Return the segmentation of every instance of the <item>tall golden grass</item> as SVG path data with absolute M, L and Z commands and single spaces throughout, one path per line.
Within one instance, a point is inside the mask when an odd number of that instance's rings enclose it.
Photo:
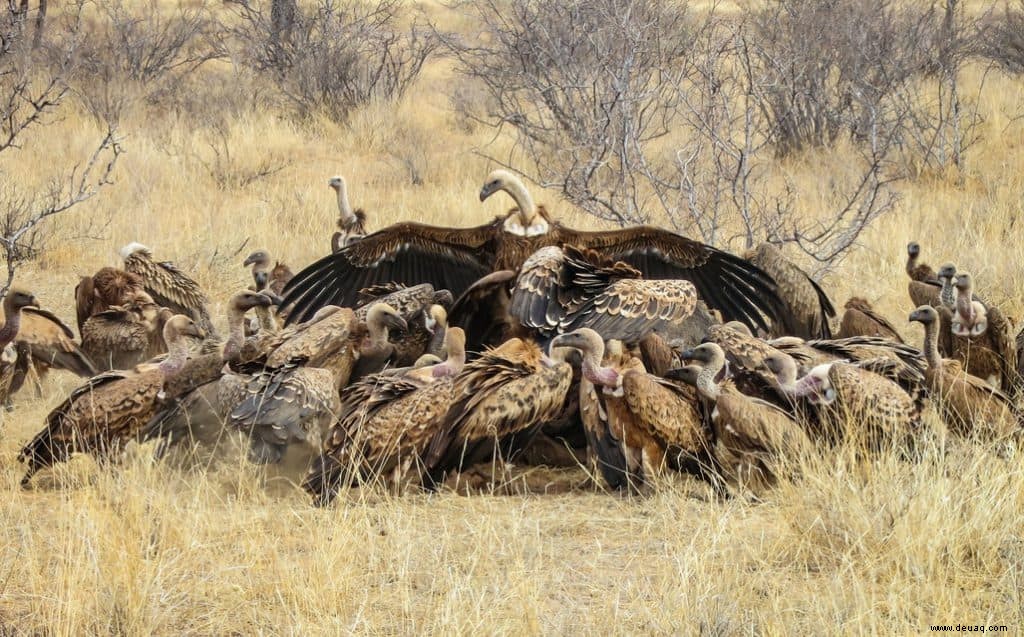
M 100 470 L 89 458 L 76 458 L 30 492 L 19 489 L 16 452 L 78 380 L 55 372 L 37 396 L 25 389 L 0 430 L 0 634 L 585 634 L 754 634 L 919 633 L 938 623 L 1024 626 L 1024 479 L 1019 456 L 997 456 L 982 446 L 943 438 L 928 444 L 917 464 L 887 456 L 866 464 L 841 451 L 805 468 L 800 482 L 784 485 L 756 504 L 740 498 L 718 503 L 690 479 L 676 478 L 648 498 L 628 498 L 581 486 L 583 472 L 528 470 L 505 494 L 389 496 L 374 490 L 344 493 L 333 508 L 317 511 L 295 485 L 302 467 L 266 470 L 250 467 L 234 446 L 217 457 L 156 464 L 146 448 L 133 448 L 121 465 Z M 125 150 L 112 187 L 50 227 L 54 237 L 42 258 L 18 273 L 46 306 L 72 322 L 76 277 L 117 262 L 117 247 L 138 240 L 186 268 L 208 289 L 218 316 L 228 295 L 249 281 L 240 263 L 249 250 L 264 246 L 296 268 L 327 252 L 336 210 L 327 177 L 346 175 L 354 205 L 366 208 L 374 228 L 405 218 L 458 226 L 481 222 L 509 206 L 497 196 L 482 206 L 474 196 L 490 164 L 472 151 L 488 144 L 492 133 L 460 123 L 447 104 L 450 65 L 436 60 L 401 104 L 366 106 L 345 123 L 291 120 L 272 110 L 244 108 L 221 115 L 223 138 L 232 160 L 216 165 L 217 135 L 203 122 L 135 102 L 120 120 Z M 904 326 L 910 308 L 902 266 L 906 241 L 920 240 L 929 263 L 951 260 L 974 274 L 980 293 L 1024 319 L 1024 266 L 1018 238 L 1024 188 L 1024 131 L 1017 117 L 1024 81 L 990 76 L 982 96 L 984 142 L 971 153 L 965 177 L 935 177 L 902 184 L 899 208 L 876 224 L 825 284 L 839 306 L 852 293 L 867 297 L 916 343 L 921 330 Z M 84 109 L 71 103 L 61 120 L 33 132 L 16 160 L 4 159 L 2 175 L 29 185 L 45 179 L 44 167 L 86 154 L 101 132 Z M 801 192 L 798 214 L 815 214 L 829 175 L 807 163 L 788 163 L 783 169 Z M 591 223 L 548 192 L 535 196 L 574 225 Z M 242 188 L 231 182 L 267 164 L 281 169 Z M 417 162 L 424 184 L 412 185 L 402 158 Z M 234 88 L 210 70 L 225 99 Z

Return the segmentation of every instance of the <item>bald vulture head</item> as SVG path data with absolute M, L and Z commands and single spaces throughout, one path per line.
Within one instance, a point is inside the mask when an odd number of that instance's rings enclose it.
M 428 313 L 424 317 L 425 328 L 429 331 L 434 332 L 436 328 L 444 329 L 447 325 L 447 313 L 444 307 L 438 304 L 430 305 Z
M 919 257 L 920 253 L 920 245 L 916 242 L 910 242 L 907 246 L 907 254 L 911 259 L 915 259 Z
M 190 318 L 181 314 L 171 316 L 166 322 L 163 329 L 163 334 L 165 341 L 169 344 L 177 342 L 184 337 L 191 337 L 202 339 L 206 336 L 204 331 Z
M 798 369 L 796 361 L 790 355 L 780 352 L 768 355 L 762 362 L 769 372 L 773 374 L 780 387 L 787 388 L 792 387 L 796 381 L 798 374 Z
M 273 298 L 265 294 L 248 290 L 237 292 L 231 299 L 231 306 L 233 309 L 243 313 L 250 309 L 258 307 L 268 307 L 274 304 Z
M 370 307 L 367 313 L 366 323 L 372 334 L 376 336 L 383 336 L 386 340 L 389 330 L 407 330 L 408 327 L 406 322 L 395 308 L 385 303 L 376 303 Z
M 528 191 L 522 181 L 509 171 L 498 169 L 488 175 L 479 193 L 481 203 L 497 191 L 504 191 L 512 197 L 518 207 L 518 214 L 510 215 L 504 222 L 505 231 L 521 236 L 535 236 L 542 235 L 548 232 L 549 228 L 547 221 L 540 215 Z
M 930 305 L 922 305 L 911 312 L 908 318 L 909 322 L 916 322 L 921 323 L 924 325 L 929 325 L 937 322 L 939 317 L 936 309 Z
M 588 328 L 581 328 L 571 332 L 560 335 L 553 339 L 550 344 L 550 349 L 562 347 L 565 348 L 573 348 L 582 352 L 585 358 L 589 358 L 596 359 L 597 363 L 604 357 L 605 349 L 605 344 L 603 338 L 595 330 Z
M 243 262 L 243 267 L 252 266 L 252 273 L 254 281 L 258 290 L 263 290 L 269 284 L 269 280 L 271 265 L 271 256 L 267 250 L 261 249 L 250 254 Z
M 955 278 L 956 274 L 956 268 L 955 264 L 951 263 L 946 263 L 941 266 L 938 272 L 938 277 L 940 280 L 944 279 L 948 279 L 951 281 Z
M 16 311 L 26 307 L 39 307 L 38 303 L 32 292 L 24 288 L 18 287 L 13 287 L 8 290 L 7 295 L 4 300 L 5 309 L 10 312 Z
M 954 286 L 962 293 L 969 293 L 972 289 L 972 276 L 968 273 L 964 272 L 958 274 L 955 279 Z

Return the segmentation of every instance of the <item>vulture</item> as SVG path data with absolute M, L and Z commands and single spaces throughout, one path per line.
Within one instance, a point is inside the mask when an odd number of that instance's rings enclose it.
M 273 261 L 269 252 L 263 248 L 253 252 L 247 256 L 243 263 L 243 267 L 251 266 L 254 283 L 253 290 L 258 291 L 269 290 L 276 296 L 282 294 L 284 287 L 294 276 L 290 268 L 285 263 Z
M 726 317 L 767 329 L 764 315 L 776 320 L 779 301 L 772 278 L 744 259 L 662 229 L 646 226 L 608 231 L 587 232 L 570 229 L 552 219 L 542 207 L 535 207 L 522 181 L 506 171 L 496 171 L 489 176 L 480 193 L 481 201 L 501 189 L 511 195 L 518 207 L 490 223 L 472 228 L 445 228 L 410 222 L 398 223 L 368 235 L 319 260 L 298 273 L 285 290 L 284 307 L 289 308 L 289 322 L 302 321 L 325 305 L 354 306 L 359 289 L 385 282 L 428 283 L 459 296 L 478 279 L 493 272 L 503 270 L 517 271 L 539 248 L 569 244 L 597 250 L 612 260 L 624 261 L 639 269 L 649 279 L 685 279 L 693 283 L 701 299 Z
M 46 427 L 21 450 L 19 460 L 29 465 L 21 483 L 26 487 L 34 474 L 41 469 L 66 460 L 73 451 L 91 453 L 102 459 L 112 456 L 128 441 L 138 436 L 152 414 L 166 382 L 180 372 L 187 360 L 188 350 L 187 336 L 205 338 L 202 330 L 190 317 L 175 314 L 164 326 L 164 336 L 169 348 L 169 355 L 159 363 L 151 362 L 126 371 L 112 371 L 95 376 L 72 392 L 70 396 L 46 417 Z
M 874 359 L 857 363 L 838 361 L 820 364 L 814 367 L 802 378 L 794 382 L 780 374 L 778 379 L 780 390 L 793 398 L 805 398 L 816 407 L 822 430 L 817 432 L 818 436 L 832 443 L 849 440 L 873 450 L 889 445 L 907 445 L 913 442 L 921 427 L 921 414 L 923 407 L 923 392 L 912 395 L 892 379 L 898 373 L 892 368 L 896 365 L 892 360 Z M 918 381 L 924 383 L 923 372 Z
M 932 397 L 951 431 L 960 435 L 969 436 L 973 433 L 981 433 L 983 438 L 994 439 L 1004 439 L 1019 432 L 1019 423 L 1011 401 L 1006 394 L 977 377 L 966 372 L 957 360 L 945 360 L 940 356 L 937 342 L 940 326 L 938 311 L 929 305 L 922 305 L 910 314 L 909 321 L 921 323 L 924 327 L 923 349 L 927 365 L 925 378 Z
M 938 278 L 935 272 L 929 265 L 919 262 L 920 252 L 920 245 L 916 242 L 910 242 L 907 246 L 907 252 L 906 271 L 911 281 L 928 282 L 937 280 Z
M 19 387 L 28 371 L 29 357 L 24 350 L 19 352 L 15 345 L 15 339 L 18 338 L 21 327 L 23 309 L 30 307 L 38 308 L 38 304 L 32 292 L 18 288 L 10 288 L 3 302 L 5 321 L 0 331 L 0 402 L 9 405 L 10 397 Z
M 726 359 L 727 375 L 737 390 L 744 394 L 754 396 L 782 406 L 788 405 L 788 401 L 779 396 L 774 385 L 774 376 L 765 369 L 764 363 L 767 357 L 780 353 L 779 349 L 761 339 L 754 337 L 744 325 L 736 323 L 729 323 L 709 328 L 705 342 L 713 343 L 721 348 Z M 810 360 L 806 354 L 795 351 L 793 355 L 802 362 Z M 784 340 L 803 341 L 794 337 L 788 337 Z
M 864 336 L 884 338 L 900 343 L 904 342 L 902 338 L 891 323 L 884 317 L 876 312 L 868 300 L 860 297 L 851 297 L 845 304 L 845 310 L 841 319 L 837 339 L 859 336 Z
M 328 185 L 336 192 L 339 215 L 337 222 L 338 231 L 333 234 L 331 242 L 332 253 L 336 253 L 352 241 L 362 238 L 366 233 L 365 223 L 366 219 L 366 214 L 362 208 L 353 211 L 348 199 L 346 180 L 341 176 L 335 176 L 328 180 Z
M 733 489 L 758 495 L 776 484 L 780 478 L 793 476 L 799 462 L 813 451 L 813 445 L 802 427 L 777 405 L 741 393 L 729 379 L 717 384 L 716 379 L 723 369 L 727 360 L 724 351 L 716 343 L 706 343 L 680 354 L 684 360 L 700 362 L 703 366 L 695 380 L 697 390 L 703 398 L 714 405 L 711 420 L 713 431 L 715 460 L 726 481 Z
M 215 337 L 215 332 L 206 306 L 209 301 L 197 282 L 188 276 L 172 263 L 154 261 L 150 248 L 138 243 L 131 243 L 122 248 L 120 252 L 126 270 L 139 276 L 142 280 L 145 292 L 150 295 L 155 303 L 172 311 L 192 317 L 209 336 Z
M 80 336 L 84 324 L 91 316 L 115 306 L 121 306 L 133 300 L 145 291 L 142 278 L 137 274 L 113 267 L 103 267 L 90 277 L 82 277 L 75 289 L 77 324 Z
M 597 443 L 591 450 L 605 473 L 621 456 L 613 449 L 609 455 L 604 448 L 610 443 L 608 437 L 621 441 L 629 478 L 640 469 L 647 480 L 669 467 L 703 475 L 710 465 L 711 435 L 696 404 L 696 395 L 691 387 L 681 386 L 648 373 L 639 358 L 611 351 L 614 345 L 621 351 L 621 343 L 609 342 L 612 366 L 601 366 L 605 348 L 601 334 L 589 328 L 582 328 L 556 337 L 551 343 L 552 347 L 570 347 L 582 352 L 582 373 L 588 385 L 581 384 L 581 391 L 603 392 L 603 400 L 591 405 L 591 397 L 580 396 L 581 408 L 588 402 L 588 411 L 599 408 L 602 401 L 607 415 L 607 426 L 591 430 L 593 422 L 583 421 L 588 430 L 588 444 L 593 440 Z M 613 487 L 622 480 L 608 481 Z
M 956 297 L 950 322 L 951 338 L 951 358 L 961 361 L 966 371 L 985 380 L 1015 398 L 1020 390 L 1020 382 L 1016 364 L 1017 360 L 1016 342 L 1010 322 L 996 306 L 984 304 L 971 294 L 972 281 L 969 274 L 960 274 L 956 279 Z
M 142 293 L 123 306 L 113 306 L 90 317 L 82 326 L 82 348 L 99 370 L 127 369 L 167 351 L 167 345 L 163 338 L 163 329 L 167 320 L 174 314 L 171 310 L 159 307 L 148 294 Z
M 422 458 L 438 431 L 438 427 L 455 398 L 455 379 L 465 365 L 464 334 L 460 328 L 450 328 L 445 336 L 446 362 L 419 367 L 400 374 L 380 373 L 368 376 L 345 388 L 342 395 L 341 415 L 325 438 L 322 453 L 315 461 L 303 483 L 303 488 L 313 496 L 315 503 L 321 506 L 329 504 L 340 486 L 370 482 L 381 476 L 388 477 L 396 488 L 400 488 L 403 477 L 413 465 L 422 466 Z
M 97 371 L 91 359 L 75 341 L 72 329 L 53 313 L 36 307 L 25 306 L 21 309 L 17 334 L 14 343 L 15 348 L 24 359 L 21 368 L 27 373 L 17 375 L 12 390 L 17 391 L 28 375 L 34 374 L 37 382 L 52 368 L 65 370 L 84 378 L 92 377 Z M 8 309 L 5 305 L 5 316 Z
M 142 439 L 162 438 L 155 454 L 158 458 L 163 456 L 169 448 L 186 438 L 202 443 L 213 443 L 222 435 L 231 409 L 244 398 L 244 383 L 235 382 L 238 377 L 229 369 L 230 378 L 225 380 L 225 365 L 244 364 L 240 359 L 245 342 L 244 327 L 245 316 L 249 309 L 271 306 L 273 300 L 267 295 L 247 290 L 234 294 L 227 308 L 229 332 L 221 352 L 207 354 L 190 359 L 179 373 L 166 383 L 159 407 L 145 428 Z
M 249 433 L 250 439 L 249 460 L 256 464 L 279 463 L 290 443 L 301 442 L 320 447 L 320 434 L 336 419 L 340 409 L 339 391 L 352 379 L 380 370 L 389 360 L 394 347 L 387 341 L 390 328 L 406 330 L 406 323 L 394 308 L 382 303 L 375 303 L 369 310 L 363 325 L 352 310 L 340 308 L 285 341 L 267 356 L 264 368 L 248 381 L 245 398 L 231 411 L 230 420 L 233 427 Z
M 890 364 L 895 377 L 908 380 L 908 391 L 916 393 L 925 365 L 923 354 L 913 347 L 887 339 L 876 337 L 851 337 L 842 339 L 809 341 L 792 338 L 775 339 L 769 342 L 775 349 L 791 356 L 807 368 L 838 361 L 857 362 L 876 360 L 884 360 Z
M 497 347 L 486 350 L 477 358 L 466 363 L 461 373 L 454 378 L 454 401 L 440 420 L 438 432 L 431 441 L 424 460 L 432 485 L 440 484 L 444 475 L 498 457 L 508 459 L 523 447 L 542 425 L 560 415 L 573 377 L 572 367 L 568 363 L 545 356 L 538 345 L 531 341 L 514 338 Z
M 829 320 L 836 316 L 836 311 L 827 295 L 811 277 L 787 258 L 778 247 L 770 243 L 763 243 L 743 255 L 752 263 L 774 279 L 781 304 L 776 313 L 778 320 L 772 322 L 770 335 L 774 337 L 793 336 L 808 339 L 826 339 L 832 337 Z

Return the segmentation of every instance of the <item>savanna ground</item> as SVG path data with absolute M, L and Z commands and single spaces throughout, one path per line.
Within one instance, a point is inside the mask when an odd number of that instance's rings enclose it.
M 923 633 L 934 623 L 1024 626 L 1024 479 L 1019 456 L 997 457 L 980 446 L 944 439 L 928 446 L 919 464 L 888 457 L 861 465 L 842 453 L 829 456 L 759 503 L 711 501 L 705 488 L 681 477 L 642 499 L 610 494 L 587 484 L 584 471 L 537 470 L 492 494 L 389 495 L 375 489 L 345 493 L 331 509 L 316 510 L 297 486 L 301 467 L 266 471 L 247 465 L 237 450 L 192 462 L 154 463 L 147 448 L 133 448 L 122 465 L 102 471 L 88 458 L 78 458 L 30 491 L 21 490 L 16 453 L 78 380 L 55 372 L 37 395 L 23 390 L 0 430 L 0 634 L 565 634 L 748 634 Z M 402 100 L 360 106 L 342 124 L 314 113 L 297 120 L 261 103 L 259 81 L 216 61 L 177 89 L 198 95 L 172 110 L 146 100 L 134 84 L 117 87 L 128 100 L 118 123 L 124 149 L 111 186 L 49 227 L 52 237 L 39 257 L 17 273 L 44 304 L 73 324 L 73 288 L 78 276 L 118 262 L 118 247 L 139 240 L 191 272 L 209 292 L 216 317 L 230 294 L 249 282 L 240 262 L 250 250 L 264 246 L 297 269 L 327 251 L 337 209 L 326 178 L 345 174 L 354 206 L 366 208 L 373 228 L 406 218 L 457 226 L 483 222 L 510 205 L 499 196 L 481 205 L 475 195 L 492 164 L 475 151 L 507 143 L 488 129 L 465 124 L 450 107 L 451 61 L 433 58 Z M 961 174 L 927 176 L 900 182 L 897 208 L 874 223 L 824 284 L 839 306 L 851 293 L 866 296 L 916 344 L 921 330 L 904 322 L 910 308 L 902 266 L 906 241 L 920 240 L 929 263 L 951 260 L 972 273 L 981 293 L 1016 318 L 1024 317 L 1024 262 L 1019 258 L 1024 166 L 1024 125 L 1019 118 L 1024 81 L 994 72 L 979 97 L 983 135 Z M 58 119 L 31 132 L 20 155 L 1 165 L 3 178 L 27 184 L 42 182 L 47 165 L 85 156 L 103 133 L 87 107 L 70 99 Z M 822 162 L 789 160 L 778 165 L 799 191 L 797 214 L 818 214 L 818 195 L 844 166 L 841 155 Z M 535 197 L 573 226 L 594 224 L 550 191 L 535 189 Z M 429 15 L 472 29 L 433 3 Z M 965 84 L 980 82 L 982 70 L 968 69 Z

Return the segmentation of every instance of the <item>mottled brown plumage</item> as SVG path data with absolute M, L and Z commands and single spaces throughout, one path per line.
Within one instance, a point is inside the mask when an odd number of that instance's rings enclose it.
M 326 304 L 353 306 L 358 289 L 381 282 L 418 283 L 427 282 L 458 296 L 481 277 L 498 270 L 518 270 L 530 255 L 542 247 L 573 245 L 599 250 L 607 259 L 626 262 L 642 271 L 646 279 L 683 279 L 692 282 L 701 298 L 728 318 L 767 328 L 764 315 L 777 320 L 778 298 L 771 278 L 743 259 L 663 229 L 645 226 L 609 231 L 586 232 L 569 229 L 550 219 L 544 209 L 535 206 L 521 181 L 505 171 L 497 171 L 489 176 L 480 194 L 481 200 L 502 189 L 517 201 L 517 209 L 491 223 L 473 228 L 442 228 L 416 223 L 399 223 L 366 236 L 321 259 L 297 274 L 286 290 L 285 304 L 290 307 L 289 321 L 301 321 Z
M 82 348 L 98 370 L 128 369 L 168 350 L 161 333 L 165 322 L 173 315 L 170 310 L 160 308 L 147 294 L 142 293 L 124 306 L 114 306 L 89 318 L 82 327 Z
M 752 263 L 768 274 L 775 280 L 781 304 L 778 313 L 779 320 L 772 323 L 770 334 L 774 337 L 785 336 L 795 336 L 803 338 L 831 338 L 830 319 L 836 316 L 836 311 L 827 295 L 817 283 L 804 271 L 786 257 L 778 247 L 769 243 L 763 243 L 743 255 Z
M 149 420 L 165 383 L 182 369 L 187 357 L 188 347 L 187 336 L 201 338 L 205 335 L 190 317 L 177 315 L 168 320 L 164 328 L 164 338 L 170 346 L 169 355 L 161 362 L 142 365 L 130 370 L 108 372 L 94 377 L 72 392 L 69 398 L 47 416 L 45 429 L 23 448 L 18 458 L 29 466 L 21 484 L 26 485 L 38 470 L 66 460 L 72 452 L 86 452 L 103 458 L 115 453 L 128 441 L 136 437 Z
M 149 248 L 137 243 L 132 243 L 121 249 L 125 270 L 139 276 L 142 280 L 145 291 L 150 295 L 155 303 L 174 312 L 191 316 L 206 333 L 213 337 L 215 332 L 207 310 L 208 299 L 196 281 L 192 279 L 171 262 L 159 262 L 155 261 Z
M 84 324 L 91 316 L 115 306 L 119 306 L 129 302 L 144 291 L 143 281 L 138 275 L 118 268 L 110 267 L 103 267 L 90 277 L 82 277 L 75 289 L 77 324 L 80 335 Z
M 845 303 L 845 310 L 841 320 L 837 338 L 841 339 L 856 336 L 867 336 L 884 338 L 900 343 L 904 342 L 902 338 L 891 323 L 884 317 L 876 312 L 868 300 L 860 297 L 852 297 Z
M 813 446 L 804 430 L 790 415 L 774 404 L 744 394 L 729 380 L 719 383 L 715 382 L 726 361 L 725 352 L 715 343 L 706 343 L 682 354 L 682 359 L 700 361 L 704 366 L 695 378 L 696 386 L 703 398 L 714 404 L 711 420 L 714 434 L 714 456 L 726 482 L 734 489 L 760 494 L 776 484 L 780 478 L 794 476 L 801 460 L 813 452 Z
M 535 342 L 512 339 L 498 347 L 485 351 L 476 359 L 467 363 L 455 380 L 455 400 L 443 418 L 438 435 L 432 441 L 425 461 L 432 480 L 437 485 L 445 473 L 465 468 L 498 455 L 507 458 L 522 446 L 523 436 L 527 439 L 545 423 L 559 415 L 572 379 L 572 368 L 568 363 L 553 361 L 545 357 Z
M 882 375 L 861 367 L 871 366 L 872 360 L 857 364 L 842 362 L 826 363 L 813 368 L 792 386 L 782 388 L 795 397 L 804 397 L 819 408 L 819 417 L 825 428 L 821 435 L 829 441 L 849 440 L 868 449 L 876 450 L 888 446 L 904 447 L 912 444 L 920 432 L 922 403 L 914 398 L 897 383 Z
M 999 388 L 1014 399 L 1020 393 L 1020 377 L 1017 371 L 1017 350 L 1012 325 L 996 305 L 983 303 L 973 295 L 970 275 L 963 273 L 957 277 L 955 285 L 957 293 L 954 309 L 950 320 L 952 358 L 961 362 L 967 372 L 982 379 Z
M 916 348 L 884 338 L 864 336 L 858 336 L 840 339 L 805 341 L 793 338 L 775 339 L 769 342 L 773 347 L 795 358 L 804 368 L 808 368 L 837 361 L 845 361 L 860 362 L 879 359 L 891 362 L 895 367 L 897 375 L 915 379 L 922 376 L 925 365 L 923 354 Z
M 22 288 L 11 287 L 3 299 L 4 323 L 0 330 L 0 404 L 9 405 L 10 396 L 19 389 L 28 371 L 30 353 L 25 346 L 19 348 L 16 342 L 21 333 L 25 308 L 38 307 L 38 302 L 32 293 Z
M 924 330 L 923 350 L 928 364 L 925 375 L 932 399 L 952 432 L 965 436 L 976 435 L 984 439 L 1005 439 L 1018 433 L 1020 429 L 1019 421 L 1009 397 L 1001 391 L 977 377 L 967 373 L 958 361 L 943 360 L 939 353 L 937 343 L 940 326 L 938 312 L 930 306 L 923 305 L 910 314 L 909 321 L 922 323 Z
M 343 390 L 341 415 L 325 439 L 322 455 L 315 461 L 302 486 L 312 495 L 317 504 L 324 505 L 332 500 L 338 487 L 344 484 L 352 485 L 384 477 L 399 487 L 404 474 L 414 465 L 422 467 L 422 457 L 435 436 L 445 414 L 455 399 L 455 377 L 461 372 L 465 361 L 464 334 L 460 328 L 452 328 L 447 335 L 447 363 L 415 369 L 403 374 L 374 374 L 350 385 Z

